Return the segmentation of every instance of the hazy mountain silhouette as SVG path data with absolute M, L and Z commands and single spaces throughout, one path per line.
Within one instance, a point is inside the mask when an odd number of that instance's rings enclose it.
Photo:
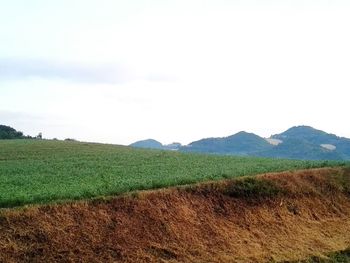
M 184 151 L 193 152 L 200 152 L 222 154 L 249 155 L 265 150 L 273 148 L 273 146 L 264 139 L 252 133 L 251 134 L 243 131 L 227 137 L 219 138 L 208 138 L 193 142 L 186 146 L 181 147 L 180 150 Z
M 137 142 L 130 144 L 130 146 L 138 148 L 142 148 L 159 149 L 163 149 L 163 145 L 159 142 L 153 139 L 148 139 L 144 140 L 138 141 Z
M 207 138 L 192 142 L 185 146 L 178 145 L 171 149 L 186 152 L 195 152 L 215 154 L 254 156 L 280 158 L 296 159 L 319 160 L 350 160 L 350 139 L 341 137 L 318 130 L 309 126 L 295 126 L 279 134 L 272 135 L 270 138 L 263 138 L 255 134 L 242 131 L 233 135 L 227 137 L 213 138 Z M 138 142 L 131 145 L 135 147 L 146 146 L 145 148 L 167 149 L 167 147 L 154 140 L 150 140 L 154 143 L 144 143 L 145 141 Z
M 158 141 L 153 139 L 146 139 L 148 140 L 144 140 L 138 141 L 129 145 L 130 146 L 137 148 L 143 148 L 154 149 L 173 150 L 178 150 L 181 146 L 181 144 L 179 143 L 174 142 L 174 143 L 166 145 L 164 145 Z

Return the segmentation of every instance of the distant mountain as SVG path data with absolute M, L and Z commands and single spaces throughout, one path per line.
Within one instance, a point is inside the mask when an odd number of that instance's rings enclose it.
M 338 160 L 347 159 L 343 155 L 334 150 L 330 150 L 319 145 L 313 144 L 309 142 L 298 139 L 293 138 L 289 138 L 269 150 L 263 151 L 255 154 L 258 156 L 264 157 L 279 158 L 297 159 L 310 160 Z
M 148 140 L 144 140 L 138 141 L 129 145 L 129 146 L 137 148 L 144 148 L 153 149 L 172 150 L 178 150 L 182 145 L 179 143 L 171 143 L 173 144 L 164 145 L 158 141 L 157 141 L 153 139 L 146 139 Z
M 254 153 L 273 148 L 273 146 L 264 139 L 252 133 L 242 131 L 231 136 L 220 138 L 208 138 L 193 142 L 186 146 L 180 148 L 181 151 L 192 152 L 199 152 L 221 154 L 249 155 L 254 155 Z
M 270 138 L 263 138 L 252 133 L 248 133 L 243 131 L 227 137 L 215 138 L 207 138 L 192 142 L 184 147 L 179 144 L 164 145 L 154 140 L 141 141 L 131 145 L 136 147 L 162 149 L 169 150 L 177 150 L 185 152 L 195 152 L 216 154 L 254 156 L 280 158 L 314 160 L 350 160 L 350 139 L 341 137 L 318 130 L 308 126 L 295 126 L 279 134 L 272 135 Z
M 333 134 L 329 134 L 323 131 L 319 130 L 316 129 L 309 126 L 295 126 L 291 128 L 280 134 L 272 135 L 271 138 L 276 139 L 284 140 L 292 138 L 294 139 L 298 139 L 310 142 L 311 143 L 320 145 L 326 143 L 330 143 L 337 142 L 340 138 Z
M 163 145 L 159 142 L 153 139 L 148 139 L 144 140 L 138 141 L 137 142 L 130 144 L 130 146 L 138 148 L 142 148 L 159 149 L 163 149 Z
M 323 131 L 315 129 L 309 126 L 295 126 L 282 133 L 271 136 L 272 139 L 277 139 L 283 141 L 273 150 L 278 154 L 289 149 L 294 152 L 298 151 L 302 153 L 303 151 L 313 155 L 315 157 L 311 159 L 325 159 L 324 157 L 328 157 L 326 159 L 350 159 L 350 139 L 336 136 L 336 135 L 327 133 Z M 312 150 L 309 148 L 312 147 Z M 271 153 L 267 154 L 270 155 Z

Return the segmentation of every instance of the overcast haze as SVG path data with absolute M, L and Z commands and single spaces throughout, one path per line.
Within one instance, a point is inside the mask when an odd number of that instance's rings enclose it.
M 226 136 L 244 130 L 266 137 L 283 131 L 292 126 L 304 124 L 350 138 L 349 109 L 350 65 L 350 7 L 347 1 L 213 1 L 121 1 L 93 0 L 27 1 L 0 1 L 0 123 L 11 126 L 32 136 L 42 132 L 45 138 L 75 138 L 79 140 L 123 144 L 127 144 L 141 139 L 154 138 L 164 143 L 178 141 L 185 144 L 204 137 Z

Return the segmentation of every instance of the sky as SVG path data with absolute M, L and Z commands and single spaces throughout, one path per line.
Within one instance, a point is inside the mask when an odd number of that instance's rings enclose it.
M 163 143 L 180 142 L 184 144 L 203 138 L 227 136 L 243 130 L 267 137 L 297 125 L 309 125 L 340 136 L 350 137 L 349 106 L 350 74 L 350 1 L 298 0 L 210 0 L 144 0 L 121 1 L 117 0 L 10 0 L 0 0 L 0 124 L 8 125 L 33 136 L 41 132 L 44 138 L 73 138 L 84 141 L 120 144 L 128 144 L 141 139 L 154 138 Z

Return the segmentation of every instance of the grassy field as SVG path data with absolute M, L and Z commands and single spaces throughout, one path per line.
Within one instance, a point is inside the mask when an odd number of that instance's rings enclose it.
M 118 194 L 136 190 L 151 189 L 177 185 L 181 185 L 210 180 L 216 180 L 260 173 L 318 167 L 343 165 L 343 162 L 278 160 L 270 159 L 188 154 L 166 151 L 134 149 L 128 147 L 88 143 L 38 140 L 0 140 L 0 208 L 11 207 L 29 204 L 81 199 Z

